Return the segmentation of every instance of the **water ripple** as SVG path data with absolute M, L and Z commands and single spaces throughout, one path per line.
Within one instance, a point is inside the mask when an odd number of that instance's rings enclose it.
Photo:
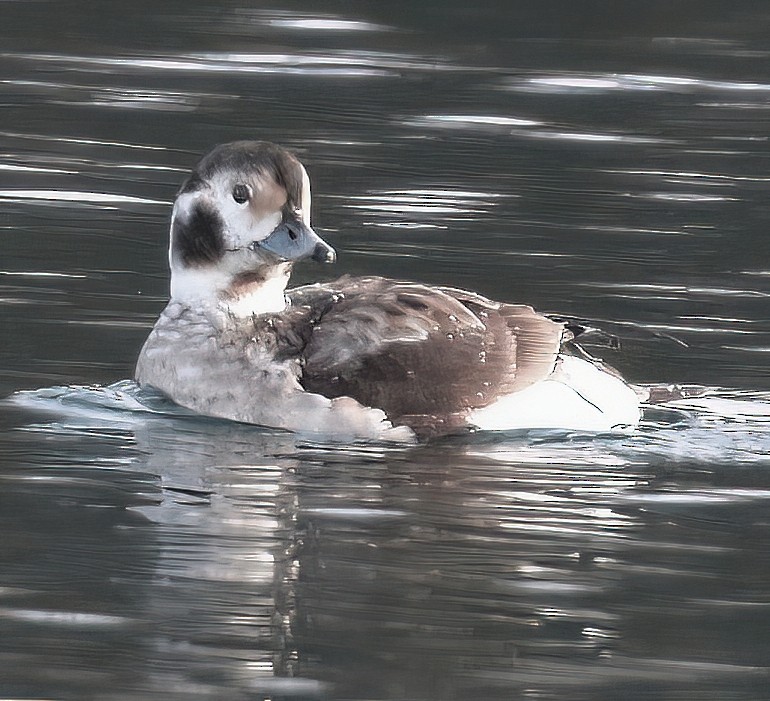
M 332 50 L 325 52 L 287 53 L 258 53 L 212 52 L 169 55 L 128 56 L 120 57 L 72 55 L 39 53 L 19 54 L 0 54 L 1 58 L 12 58 L 40 64 L 54 64 L 73 70 L 87 71 L 96 68 L 107 70 L 186 72 L 193 73 L 225 73 L 229 74 L 254 73 L 292 74 L 339 77 L 399 77 L 404 70 L 428 71 L 447 70 L 466 70 L 438 58 L 406 54 L 359 50 Z
M 21 165 L 9 163 L 0 163 L 0 171 L 2 171 L 36 173 L 55 174 L 60 174 L 65 175 L 74 174 L 76 171 L 36 166 Z
M 11 190 L 0 190 L 0 200 L 19 202 L 69 203 L 77 205 L 92 205 L 143 204 L 159 205 L 168 206 L 170 202 L 120 194 L 79 191 L 53 190 Z
M 332 196 L 328 199 L 338 199 L 344 201 L 343 208 L 357 210 L 376 217 L 375 221 L 365 222 L 369 225 L 385 227 L 422 228 L 447 228 L 447 224 L 442 223 L 472 218 L 487 212 L 494 207 L 500 198 L 517 197 L 508 194 L 441 188 L 414 188 L 416 189 L 372 191 L 366 195 L 356 196 Z
M 602 171 L 613 174 L 636 175 L 658 177 L 677 181 L 682 179 L 686 180 L 703 181 L 707 183 L 725 181 L 729 183 L 750 182 L 770 182 L 770 177 L 764 176 L 758 176 L 736 175 L 721 173 L 714 173 L 691 171 L 657 170 L 633 169 L 616 169 Z
M 3 130 L 4 131 L 0 131 L 0 136 L 16 139 L 57 143 L 64 143 L 81 145 L 86 146 L 99 146 L 116 147 L 135 150 L 160 151 L 169 151 L 167 147 L 154 145 L 86 138 L 70 137 L 60 136 L 49 134 L 37 134 Z
M 488 115 L 449 115 L 431 114 L 407 119 L 402 122 L 405 126 L 426 127 L 459 128 L 476 126 L 507 127 L 533 126 L 543 124 L 539 121 L 524 118 Z
M 511 465 L 537 467 L 539 488 L 547 486 L 542 468 L 554 465 L 556 481 L 550 486 L 578 489 L 583 481 L 594 491 L 604 485 L 614 492 L 638 485 L 624 470 L 629 467 L 656 461 L 662 452 L 672 459 L 705 461 L 730 460 L 741 462 L 770 461 L 770 394 L 751 391 L 710 389 L 703 396 L 673 401 L 648 408 L 639 429 L 626 435 L 602 436 L 561 431 L 521 431 L 505 433 L 481 433 L 476 437 L 468 437 L 463 454 L 481 456 Z M 30 409 L 35 409 L 73 420 L 75 425 L 98 425 L 104 421 L 129 426 L 135 421 L 143 421 L 148 414 L 165 416 L 190 417 L 191 413 L 174 405 L 156 393 L 139 389 L 134 382 L 126 380 L 107 387 L 56 387 L 15 393 L 3 402 Z M 563 466 L 573 465 L 575 450 L 579 450 L 581 467 L 579 477 Z M 533 491 L 529 500 L 548 502 L 553 506 L 559 495 L 544 496 Z M 520 487 L 510 495 L 519 502 L 527 497 Z M 223 422 L 203 419 L 214 429 Z M 363 518 L 370 514 L 366 510 L 358 514 Z M 618 470 L 616 475 L 606 470 Z
M 350 32 L 357 33 L 394 31 L 393 27 L 362 20 L 350 19 L 330 14 L 313 14 L 284 11 L 257 9 L 238 8 L 230 23 L 242 29 L 243 24 L 268 27 L 283 30 L 306 32 Z
M 670 92 L 731 91 L 765 93 L 770 91 L 770 84 L 751 82 L 711 80 L 684 76 L 644 74 L 590 73 L 574 72 L 509 79 L 502 85 L 506 88 L 513 91 L 557 94 L 574 94 L 645 91 Z
M 524 138 L 594 143 L 653 144 L 672 143 L 668 140 L 658 137 L 617 132 L 602 132 L 565 129 L 561 126 L 527 118 L 489 115 L 429 114 L 400 120 L 403 125 L 416 128 L 469 130 L 476 131 L 503 131 L 512 136 Z
M 632 291 L 648 294 L 652 299 L 658 293 L 666 293 L 666 300 L 672 295 L 686 299 L 696 295 L 703 297 L 709 297 L 766 298 L 770 297 L 770 292 L 763 290 L 700 286 L 691 286 L 657 283 L 606 283 L 584 282 L 578 284 L 582 287 L 607 289 L 623 291 Z
M 225 99 L 224 95 L 215 96 L 210 94 L 169 90 L 153 90 L 146 88 L 134 88 L 115 86 L 106 86 L 30 80 L 2 80 L 0 84 L 21 93 L 46 94 L 51 104 L 68 105 L 79 105 L 86 104 L 98 107 L 113 107 L 170 111 L 188 111 L 198 108 L 202 99 L 215 97 L 219 100 Z

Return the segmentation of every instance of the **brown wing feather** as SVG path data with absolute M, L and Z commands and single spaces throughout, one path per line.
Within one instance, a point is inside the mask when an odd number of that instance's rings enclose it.
M 499 394 L 505 394 L 521 390 L 528 386 L 544 379 L 553 371 L 558 353 L 565 338 L 565 326 L 535 311 L 531 306 L 493 302 L 475 293 L 453 288 L 441 287 L 441 291 L 455 298 L 481 318 L 495 326 L 504 320 L 508 331 L 515 339 L 515 356 L 513 363 L 515 373 L 512 384 Z
M 448 288 L 436 288 L 378 278 L 344 278 L 332 284 L 295 289 L 290 295 L 295 308 L 313 309 L 304 316 L 309 320 L 302 357 L 303 367 L 301 382 L 306 389 L 330 397 L 351 396 L 364 405 L 381 408 L 395 422 L 408 424 L 420 434 L 445 433 L 463 425 L 467 411 L 488 405 L 502 395 L 517 391 L 542 379 L 552 372 L 565 327 L 522 305 L 499 304 L 469 292 Z

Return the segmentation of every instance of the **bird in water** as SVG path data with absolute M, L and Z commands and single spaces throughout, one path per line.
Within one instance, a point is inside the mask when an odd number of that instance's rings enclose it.
M 539 313 L 527 305 L 496 302 L 470 291 L 376 277 L 344 276 L 338 280 L 287 289 L 293 264 L 304 259 L 334 263 L 337 253 L 310 228 L 310 182 L 303 164 L 286 149 L 268 142 L 240 141 L 218 146 L 200 160 L 175 197 L 170 230 L 170 298 L 140 352 L 135 375 L 138 384 L 158 389 L 176 403 L 199 414 L 292 431 L 334 441 L 380 440 L 408 441 L 475 430 L 564 429 L 603 432 L 635 426 L 640 418 L 640 394 L 604 363 L 576 352 L 569 325 Z

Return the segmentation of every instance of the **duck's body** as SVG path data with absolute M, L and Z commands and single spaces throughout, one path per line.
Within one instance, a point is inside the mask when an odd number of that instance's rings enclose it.
M 557 428 L 605 431 L 637 423 L 640 405 L 633 389 L 599 363 L 563 353 L 571 335 L 564 326 L 525 306 L 497 303 L 470 292 L 372 277 L 351 278 L 284 291 L 292 261 L 305 257 L 331 261 L 335 253 L 309 229 L 309 181 L 300 163 L 281 148 L 258 142 L 241 142 L 220 147 L 203 160 L 176 199 L 171 239 L 172 298 L 143 347 L 136 369 L 137 382 L 161 390 L 177 403 L 202 414 L 344 440 L 367 439 L 406 440 L 473 429 Z M 242 199 L 247 187 L 246 211 L 238 211 L 227 198 Z

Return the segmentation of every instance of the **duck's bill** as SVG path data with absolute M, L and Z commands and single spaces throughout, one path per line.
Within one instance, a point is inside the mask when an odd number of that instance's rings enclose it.
M 253 242 L 250 247 L 254 250 L 264 250 L 286 261 L 296 261 L 309 258 L 317 262 L 332 263 L 336 261 L 336 251 L 330 246 L 309 227 L 299 220 L 290 220 L 282 223 L 265 239 Z

